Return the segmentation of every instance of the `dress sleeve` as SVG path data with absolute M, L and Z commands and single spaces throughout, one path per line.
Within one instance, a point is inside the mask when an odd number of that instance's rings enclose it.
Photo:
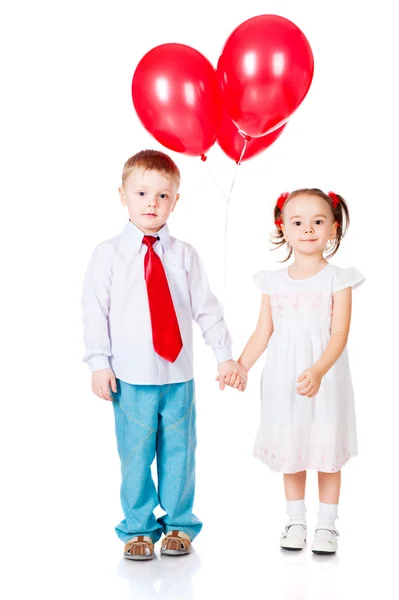
M 270 295 L 270 277 L 273 271 L 259 271 L 253 276 L 252 280 L 254 284 L 262 293 Z
M 360 271 L 353 267 L 350 267 L 345 269 L 340 269 L 334 278 L 333 283 L 333 293 L 349 287 L 355 289 L 365 282 L 365 278 Z

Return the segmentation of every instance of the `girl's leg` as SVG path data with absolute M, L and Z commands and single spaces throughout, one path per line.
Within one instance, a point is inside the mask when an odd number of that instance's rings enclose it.
M 338 505 L 340 493 L 341 481 L 341 471 L 334 473 L 318 472 L 319 495 L 320 505 L 319 504 L 318 519 L 314 540 L 312 547 L 313 552 L 324 554 L 330 554 L 335 553 L 338 547 L 337 543 L 338 533 L 335 526 L 335 521 L 338 516 Z
M 291 501 L 304 500 L 305 494 L 306 477 L 307 471 L 302 471 L 294 474 L 284 474 L 284 485 L 286 500 Z
M 319 495 L 319 499 L 321 503 L 337 505 L 339 501 L 341 482 L 341 471 L 334 473 L 328 473 L 320 472 L 318 473 Z
M 289 518 L 288 523 L 280 539 L 280 544 L 282 548 L 292 550 L 301 550 L 304 546 L 306 539 L 306 509 L 304 501 L 306 481 L 306 471 L 302 471 L 294 474 L 284 474 L 284 482 L 285 494 L 287 502 L 287 511 Z

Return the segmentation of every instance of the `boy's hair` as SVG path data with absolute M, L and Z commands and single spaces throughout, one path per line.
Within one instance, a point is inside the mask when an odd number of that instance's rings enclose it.
M 142 150 L 129 158 L 124 164 L 122 176 L 122 186 L 133 169 L 138 168 L 149 171 L 156 171 L 172 178 L 179 189 L 180 183 L 180 172 L 174 161 L 166 154 L 160 151 L 154 150 Z
M 334 219 L 337 224 L 337 228 L 336 237 L 329 245 L 326 252 L 326 258 L 330 258 L 335 255 L 345 234 L 350 222 L 349 210 L 346 202 L 341 195 L 334 194 L 338 202 L 335 207 L 331 197 L 318 188 L 304 188 L 295 190 L 288 195 L 284 203 L 284 207 L 288 201 L 300 195 L 316 196 L 321 198 L 327 202 L 332 212 Z M 272 243 L 277 247 L 272 249 L 274 250 L 283 246 L 287 243 L 280 227 L 277 227 L 277 231 L 272 234 Z M 274 210 L 274 216 L 275 222 L 281 219 L 283 210 L 276 204 Z M 288 250 L 286 258 L 282 262 L 286 262 L 292 256 L 292 248 L 288 244 Z

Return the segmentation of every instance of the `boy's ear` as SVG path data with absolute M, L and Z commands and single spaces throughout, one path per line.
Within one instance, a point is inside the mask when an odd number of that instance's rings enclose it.
M 178 194 L 180 193 L 176 194 L 175 200 L 173 205 L 171 213 L 172 212 L 173 212 L 180 197 L 180 194 Z
M 118 187 L 119 197 L 120 195 L 120 200 L 123 206 L 125 206 L 127 205 L 125 197 L 124 190 L 123 186 L 122 185 Z

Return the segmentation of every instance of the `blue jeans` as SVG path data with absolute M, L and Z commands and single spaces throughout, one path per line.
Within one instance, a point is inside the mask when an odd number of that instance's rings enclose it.
M 137 535 L 147 535 L 156 543 L 162 534 L 172 530 L 180 530 L 186 532 L 192 540 L 201 530 L 202 524 L 192 512 L 194 498 L 195 474 L 196 423 L 194 379 L 186 382 L 164 385 L 132 385 L 117 379 L 117 393 L 113 394 L 113 401 L 118 449 L 122 469 L 121 501 L 125 519 L 115 527 L 118 537 L 125 542 Z M 151 466 L 156 454 L 157 460 L 158 492 L 151 476 Z M 153 512 L 158 503 L 166 513 L 157 520 Z

